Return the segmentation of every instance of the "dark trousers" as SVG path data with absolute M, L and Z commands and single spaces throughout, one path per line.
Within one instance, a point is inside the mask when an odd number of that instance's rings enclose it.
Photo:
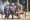
M 6 14 L 5 19 L 6 17 L 9 18 L 9 14 Z
M 12 17 L 13 19 L 13 15 L 14 13 L 11 9 L 10 13 L 12 14 Z
M 5 12 L 5 15 L 6 13 L 5 18 L 7 17 L 8 19 L 10 14 L 9 12 L 9 10 L 7 14 L 7 12 Z

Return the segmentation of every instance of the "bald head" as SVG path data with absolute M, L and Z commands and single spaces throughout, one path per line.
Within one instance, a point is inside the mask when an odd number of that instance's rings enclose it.
M 6 3 L 9 5 L 10 5 L 10 2 Z
M 12 6 L 14 6 L 14 3 L 11 3 Z

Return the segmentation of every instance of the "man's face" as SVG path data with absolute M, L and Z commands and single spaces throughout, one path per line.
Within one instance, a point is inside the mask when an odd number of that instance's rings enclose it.
M 9 1 L 8 4 L 9 5 L 10 5 Z
M 14 3 L 10 4 L 13 6 L 14 6 Z

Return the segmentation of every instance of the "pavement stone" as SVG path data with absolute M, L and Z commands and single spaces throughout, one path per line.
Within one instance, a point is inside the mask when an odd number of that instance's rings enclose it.
M 25 18 L 25 14 L 22 14 L 20 15 L 21 19 L 4 19 L 2 18 L 2 19 L 0 19 L 0 20 L 30 20 L 30 12 L 26 12 L 26 18 Z M 14 17 L 13 18 L 19 18 L 18 17 L 14 15 Z M 9 18 L 12 18 L 12 15 L 9 16 Z M 5 15 L 4 15 L 5 18 Z M 1 14 L 0 15 L 1 15 Z M 2 16 L 1 16 L 2 17 Z

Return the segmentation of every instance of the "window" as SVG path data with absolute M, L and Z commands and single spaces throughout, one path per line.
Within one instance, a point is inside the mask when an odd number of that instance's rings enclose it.
M 17 0 L 11 0 L 11 2 L 10 3 L 14 2 L 16 6 L 16 4 Z
M 25 7 L 25 0 L 19 0 L 19 3 L 22 4 L 23 7 Z

